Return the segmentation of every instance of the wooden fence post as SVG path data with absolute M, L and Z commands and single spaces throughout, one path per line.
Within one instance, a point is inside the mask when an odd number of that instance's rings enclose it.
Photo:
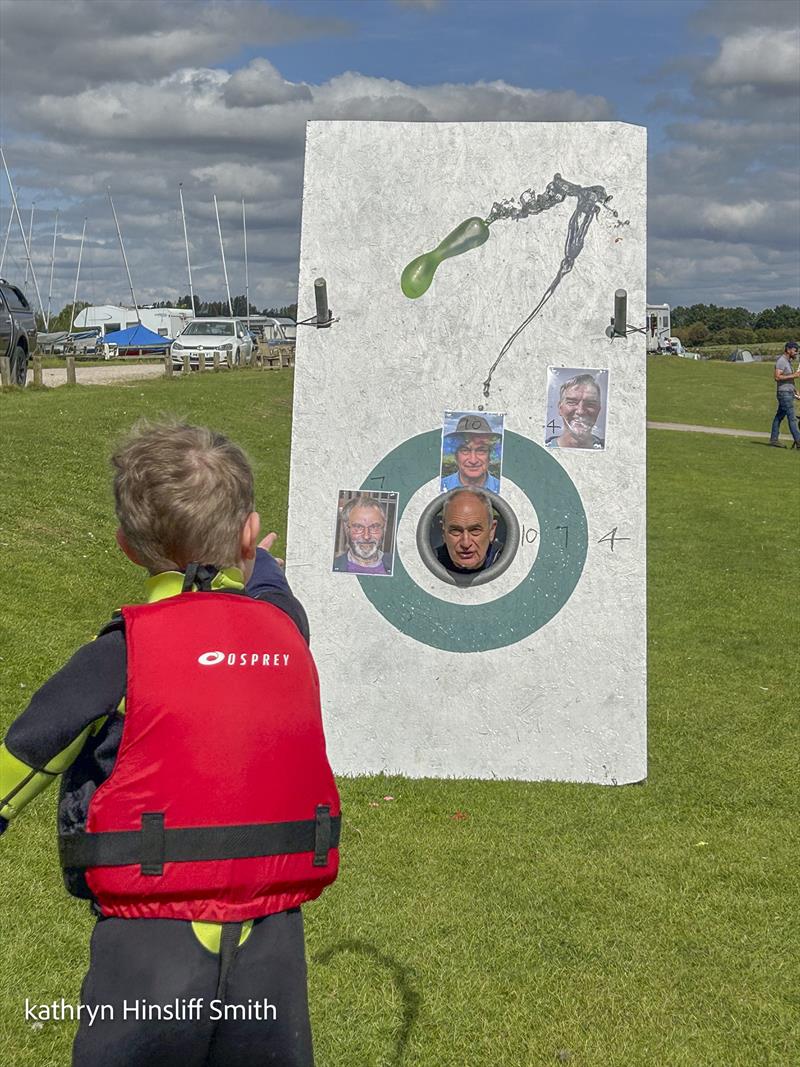
M 76 385 L 76 373 L 75 356 L 66 356 L 66 383 L 69 385 Z
M 186 354 L 183 357 L 183 368 L 182 373 L 185 375 L 189 375 L 191 371 L 190 355 Z
M 204 351 L 199 353 L 198 365 L 198 369 L 199 373 L 203 373 L 206 368 L 206 355 Z
M 42 364 L 42 360 L 40 355 L 37 352 L 33 357 L 33 386 L 42 386 L 43 382 Z
M 10 386 L 10 361 L 8 356 L 2 356 L 0 359 L 0 386 L 5 388 Z
M 220 368 L 220 359 L 219 352 L 215 351 L 213 354 L 213 368 L 214 372 L 219 372 Z
M 172 356 L 170 351 L 168 350 L 164 358 L 165 372 L 165 377 L 173 377 L 173 369 Z

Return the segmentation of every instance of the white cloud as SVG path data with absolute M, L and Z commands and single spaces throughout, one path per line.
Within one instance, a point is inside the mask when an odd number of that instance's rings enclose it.
M 46 69 L 46 79 L 63 92 L 90 86 L 162 77 L 182 66 L 201 67 L 234 58 L 241 49 L 353 32 L 346 21 L 335 18 L 310 18 L 270 3 L 239 0 L 150 0 L 146 3 L 121 0 L 0 0 L 3 33 L 0 42 L 0 61 L 3 71 L 2 91 L 9 93 L 21 90 L 40 91 Z M 46 66 L 31 59 L 46 56 Z
M 249 66 L 235 72 L 226 82 L 223 91 L 223 99 L 228 107 L 244 107 L 248 108 L 285 103 L 297 100 L 310 101 L 313 97 L 308 85 L 292 83 L 284 80 L 273 64 L 262 58 L 255 58 Z
M 576 93 L 523 89 L 501 82 L 423 86 L 347 72 L 315 86 L 289 82 L 263 57 L 232 73 L 220 67 L 187 66 L 156 77 L 74 86 L 70 80 L 48 79 L 48 93 L 18 93 L 13 104 L 18 123 L 30 135 L 7 144 L 7 153 L 24 191 L 23 202 L 36 195 L 70 201 L 72 212 L 90 215 L 88 256 L 99 289 L 103 278 L 117 293 L 122 266 L 114 244 L 105 186 L 112 187 L 140 300 L 179 296 L 187 291 L 177 195 L 177 184 L 182 181 L 196 287 L 205 297 L 219 297 L 218 246 L 211 194 L 218 196 L 232 287 L 242 252 L 241 197 L 247 201 L 251 290 L 258 305 L 291 303 L 295 296 L 305 121 L 314 118 L 406 120 L 551 119 L 607 119 L 612 112 L 605 98 Z M 47 213 L 39 214 L 36 262 L 45 266 Z M 57 283 L 65 287 L 71 268 L 57 266 Z
M 702 213 L 703 218 L 711 226 L 729 234 L 760 227 L 768 217 L 770 213 L 771 205 L 754 200 L 745 203 L 723 204 L 707 203 L 704 207 Z
M 740 34 L 723 39 L 719 54 L 703 74 L 702 79 L 708 86 L 726 86 L 749 85 L 796 91 L 800 80 L 800 31 L 790 28 L 779 31 L 771 29 L 754 28 Z

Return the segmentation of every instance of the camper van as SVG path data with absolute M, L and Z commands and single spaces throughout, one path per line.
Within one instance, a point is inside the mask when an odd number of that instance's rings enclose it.
M 81 331 L 98 327 L 103 335 L 116 332 L 136 325 L 140 321 L 147 329 L 164 337 L 175 338 L 195 316 L 190 310 L 186 309 L 139 306 L 138 311 L 132 307 L 112 305 L 99 305 L 85 308 L 75 317 L 72 330 Z
M 671 329 L 670 304 L 647 304 L 646 325 L 646 341 L 647 351 L 666 351 L 671 343 L 675 339 L 670 337 Z

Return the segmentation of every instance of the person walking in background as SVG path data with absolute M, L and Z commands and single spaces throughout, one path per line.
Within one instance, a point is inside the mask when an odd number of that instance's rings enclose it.
M 792 341 L 786 343 L 783 354 L 777 358 L 774 374 L 777 396 L 777 408 L 771 429 L 770 445 L 774 447 L 783 447 L 779 442 L 780 425 L 786 417 L 793 440 L 793 448 L 800 449 L 800 434 L 794 404 L 796 393 L 794 382 L 800 375 L 800 371 L 793 372 L 791 361 L 797 357 L 799 343 Z

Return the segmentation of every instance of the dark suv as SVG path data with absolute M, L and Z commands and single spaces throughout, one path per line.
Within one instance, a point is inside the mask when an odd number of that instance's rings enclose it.
M 28 362 L 37 345 L 37 329 L 34 313 L 21 289 L 0 277 L 0 356 L 8 356 L 10 360 L 10 378 L 13 385 L 24 387 L 26 380 Z

